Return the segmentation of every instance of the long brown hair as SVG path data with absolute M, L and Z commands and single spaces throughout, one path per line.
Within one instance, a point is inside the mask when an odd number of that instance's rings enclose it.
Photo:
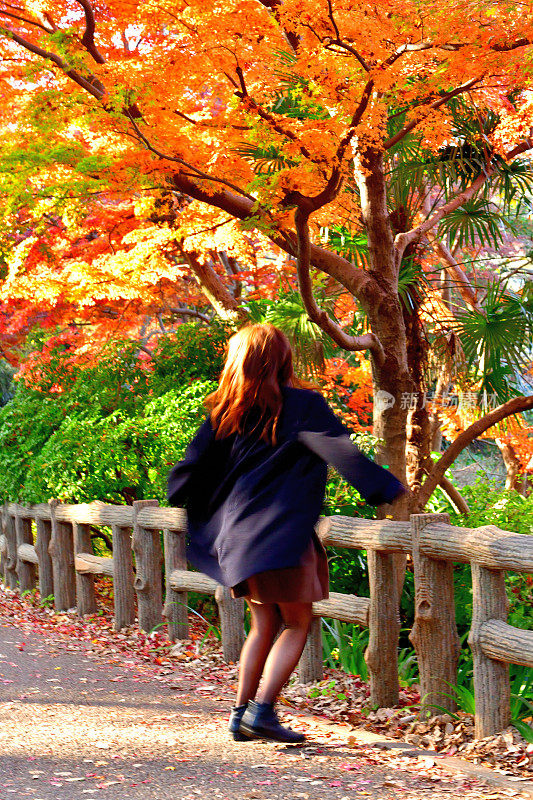
M 223 438 L 234 433 L 243 433 L 249 412 L 253 409 L 258 412 L 256 427 L 260 432 L 260 437 L 274 445 L 276 441 L 276 431 L 283 403 L 281 387 L 288 384 L 302 386 L 301 382 L 296 379 L 293 369 L 292 352 L 289 340 L 283 332 L 271 324 L 254 324 L 242 328 L 229 339 L 226 361 L 216 390 L 206 398 L 205 403 L 211 414 L 211 420 L 217 438 Z

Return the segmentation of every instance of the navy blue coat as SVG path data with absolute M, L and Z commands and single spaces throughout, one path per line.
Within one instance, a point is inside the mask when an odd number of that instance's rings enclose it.
M 272 446 L 253 433 L 216 439 L 209 417 L 201 426 L 186 451 L 184 459 L 173 467 L 168 478 L 168 499 L 171 505 L 186 505 L 188 512 L 188 558 L 195 567 L 225 586 L 233 586 L 255 574 L 266 570 L 296 566 L 309 544 L 323 504 L 328 462 L 336 467 L 341 474 L 372 505 L 389 503 L 403 491 L 402 485 L 393 475 L 364 456 L 351 441 L 347 430 L 331 410 L 321 395 L 313 391 L 283 387 L 283 406 L 277 429 L 277 444 Z

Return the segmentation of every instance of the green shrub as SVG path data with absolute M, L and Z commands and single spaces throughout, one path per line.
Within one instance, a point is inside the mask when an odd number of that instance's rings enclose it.
M 222 326 L 214 325 L 208 329 L 189 324 L 181 326 L 175 334 L 160 338 L 151 361 L 147 360 L 137 341 L 115 342 L 104 348 L 96 362 L 85 366 L 73 361 L 71 353 L 61 342 L 49 348 L 42 342 L 42 355 L 28 362 L 24 379 L 18 381 L 13 399 L 0 410 L 0 500 L 17 500 L 21 502 L 43 502 L 53 496 L 65 502 L 86 502 L 97 499 L 108 502 L 126 503 L 151 496 L 165 503 L 167 473 L 171 465 L 181 457 L 205 415 L 203 400 L 215 387 L 214 381 L 221 368 L 227 332 Z
M 166 491 L 166 479 L 169 468 L 180 458 L 205 415 L 202 399 L 215 385 L 210 382 L 197 382 L 192 386 L 171 392 L 148 402 L 136 415 L 127 415 L 122 409 L 104 417 L 66 417 L 55 432 L 47 440 L 37 457 L 33 459 L 26 474 L 24 488 L 24 501 L 35 502 L 52 496 L 64 501 L 79 503 L 98 499 L 111 503 L 130 503 L 134 500 L 150 497 L 165 503 Z
M 211 322 L 208 328 L 190 324 L 181 325 L 176 332 L 159 338 L 153 354 L 150 388 L 155 396 L 159 396 L 180 386 L 188 385 L 196 381 L 217 381 L 224 363 L 226 343 L 232 332 L 227 326 L 216 322 Z
M 450 514 L 451 523 L 463 527 L 474 528 L 486 525 L 494 525 L 502 529 L 525 535 L 531 535 L 533 531 L 533 494 L 526 498 L 513 490 L 506 490 L 480 476 L 474 485 L 463 487 L 461 491 L 471 509 L 467 519 L 448 504 L 442 504 L 440 509 Z M 532 576 L 520 573 L 506 572 L 506 585 L 509 602 L 509 610 L 508 623 L 514 626 L 529 630 L 533 629 L 533 581 Z M 472 614 L 472 588 L 470 566 L 456 564 L 455 569 L 455 592 L 457 624 L 460 634 L 469 628 Z

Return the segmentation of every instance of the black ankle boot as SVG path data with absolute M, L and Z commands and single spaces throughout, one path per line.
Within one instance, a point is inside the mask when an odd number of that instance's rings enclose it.
M 242 718 L 247 708 L 247 704 L 242 704 L 244 705 L 236 706 L 231 709 L 228 728 L 229 731 L 235 741 L 248 741 L 250 737 L 239 731 Z
M 281 725 L 273 708 L 273 704 L 250 701 L 244 714 L 241 721 L 239 731 L 250 738 L 259 739 L 263 739 L 290 744 L 296 744 L 305 741 L 305 736 Z

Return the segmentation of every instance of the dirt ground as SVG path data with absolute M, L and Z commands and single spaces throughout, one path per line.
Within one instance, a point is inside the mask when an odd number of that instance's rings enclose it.
M 0 609 L 0 800 L 24 798 L 28 800 L 144 800 L 152 799 L 193 800 L 199 796 L 232 800 L 349 800 L 360 797 L 372 798 L 439 799 L 460 796 L 464 799 L 517 797 L 517 791 L 495 789 L 461 775 L 448 774 L 435 764 L 362 745 L 348 747 L 343 736 L 330 729 L 297 719 L 293 725 L 308 734 L 306 745 L 295 747 L 256 742 L 234 743 L 226 733 L 227 715 L 234 696 L 232 687 L 198 671 L 192 664 L 178 663 L 173 671 L 142 662 L 135 652 L 96 653 L 90 642 L 76 640 L 57 632 L 34 630 L 30 617 L 24 620 L 9 612 L 9 598 L 4 596 Z

